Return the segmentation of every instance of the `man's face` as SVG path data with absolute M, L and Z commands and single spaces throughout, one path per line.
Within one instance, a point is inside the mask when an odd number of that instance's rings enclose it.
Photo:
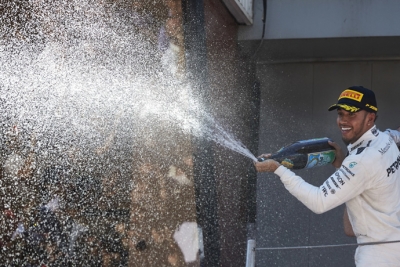
M 337 111 L 338 115 L 337 120 L 338 125 L 342 135 L 342 139 L 346 145 L 351 144 L 355 142 L 367 131 L 374 125 L 375 114 L 363 110 L 353 113 L 347 111 L 339 108 Z

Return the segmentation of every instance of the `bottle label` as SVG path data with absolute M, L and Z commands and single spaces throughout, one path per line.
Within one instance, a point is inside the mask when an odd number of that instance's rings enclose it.
M 285 158 L 281 163 L 282 165 L 290 169 L 292 169 L 294 165 L 293 161 L 287 158 Z
M 321 166 L 329 164 L 333 162 L 335 158 L 335 150 L 328 150 L 330 151 L 326 151 L 315 153 L 309 153 L 308 156 L 308 160 L 306 165 L 305 168 L 311 168 L 319 166 Z

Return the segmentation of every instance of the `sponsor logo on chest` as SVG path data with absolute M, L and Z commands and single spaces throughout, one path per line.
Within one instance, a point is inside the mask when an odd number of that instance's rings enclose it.
M 364 140 L 362 141 L 351 148 L 350 152 L 356 149 L 361 146 Z
M 382 148 L 378 150 L 382 155 L 386 153 L 389 149 L 391 146 L 392 141 L 393 143 L 393 139 L 390 139 L 390 141 L 386 143 L 385 147 Z
M 371 131 L 374 136 L 378 136 L 379 134 L 379 132 L 377 128 L 375 127 L 371 129 Z
M 394 174 L 398 169 L 400 165 L 400 154 L 394 162 L 393 162 L 389 168 L 387 168 L 387 177 L 391 176 L 390 175 L 390 174 Z

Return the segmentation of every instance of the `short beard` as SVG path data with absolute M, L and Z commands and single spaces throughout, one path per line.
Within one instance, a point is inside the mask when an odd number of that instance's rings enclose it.
M 347 147 L 350 143 L 351 142 L 347 140 L 346 141 L 343 137 L 342 140 Z

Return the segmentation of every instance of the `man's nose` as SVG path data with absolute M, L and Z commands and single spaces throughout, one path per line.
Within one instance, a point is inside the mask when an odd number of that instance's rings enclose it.
M 344 116 L 339 116 L 338 119 L 338 121 L 340 124 L 345 123 L 347 122 L 347 118 Z

